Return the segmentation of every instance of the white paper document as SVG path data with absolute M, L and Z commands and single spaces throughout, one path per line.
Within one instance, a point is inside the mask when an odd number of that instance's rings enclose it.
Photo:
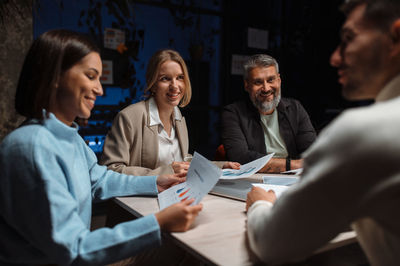
M 297 176 L 282 176 L 284 177 L 271 176 L 267 175 L 262 177 L 263 178 L 263 182 L 264 184 L 277 185 L 290 186 L 298 182 L 299 181 L 299 177 Z
M 198 204 L 202 199 L 215 185 L 219 179 L 222 174 L 222 170 L 215 165 L 210 161 L 199 154 L 200 153 L 195 152 L 190 164 L 189 170 L 188 170 L 186 182 L 179 184 L 168 189 L 158 194 L 158 198 L 160 209 L 161 210 L 175 203 L 189 199 L 195 198 L 194 204 Z
M 288 174 L 301 175 L 303 171 L 303 168 L 299 168 L 297 169 L 290 170 L 282 172 L 280 173 L 284 174 Z
M 278 185 L 264 184 L 258 183 L 254 183 L 251 185 L 262 188 L 267 191 L 272 190 L 275 192 L 277 198 L 279 198 L 283 192 L 285 192 L 289 187 L 290 186 Z
M 268 163 L 269 160 L 273 157 L 274 153 L 272 153 L 265 156 L 248 163 L 243 165 L 241 165 L 240 169 L 223 169 L 222 171 L 222 175 L 219 179 L 235 179 L 248 177 L 253 175 L 257 172 Z

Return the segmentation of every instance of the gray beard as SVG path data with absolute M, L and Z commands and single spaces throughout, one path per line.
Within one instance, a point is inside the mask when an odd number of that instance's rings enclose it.
M 269 102 L 267 101 L 262 102 L 258 100 L 258 95 L 260 94 L 257 94 L 255 98 L 251 100 L 254 106 L 262 113 L 267 113 L 275 109 L 279 103 L 281 98 L 281 94 L 279 91 L 279 94 L 274 96 L 273 100 Z

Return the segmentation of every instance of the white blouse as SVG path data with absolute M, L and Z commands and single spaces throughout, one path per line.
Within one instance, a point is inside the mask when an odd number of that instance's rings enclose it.
M 183 161 L 179 142 L 177 136 L 175 132 L 175 120 L 181 120 L 182 117 L 177 106 L 174 108 L 174 112 L 173 126 L 171 129 L 171 136 L 168 136 L 167 132 L 165 131 L 164 126 L 160 119 L 157 105 L 154 98 L 150 98 L 149 101 L 150 123 L 150 126 L 158 125 L 158 140 L 159 144 L 158 159 L 157 163 L 156 168 L 162 165 L 168 165 L 175 161 Z

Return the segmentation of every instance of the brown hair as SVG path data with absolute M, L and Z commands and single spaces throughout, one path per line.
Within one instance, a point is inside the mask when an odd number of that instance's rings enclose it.
M 372 26 L 379 29 L 384 32 L 390 31 L 390 27 L 393 22 L 400 17 L 400 0 L 347 0 L 340 8 L 343 13 L 347 16 L 357 7 L 364 4 L 367 6 L 364 13 L 363 20 L 368 23 Z
M 55 91 L 56 85 L 61 75 L 88 54 L 92 52 L 100 53 L 97 47 L 88 37 L 72 31 L 59 29 L 46 32 L 39 36 L 32 44 L 27 54 L 20 74 L 16 92 L 15 103 L 15 107 L 18 113 L 29 118 L 42 118 L 42 109 L 48 109 L 51 97 Z
M 146 71 L 146 83 L 147 85 L 144 91 L 146 98 L 150 97 L 151 90 L 157 81 L 161 65 L 165 62 L 170 60 L 178 63 L 181 67 L 183 71 L 184 77 L 185 89 L 183 97 L 179 105 L 180 107 L 184 107 L 190 103 L 192 92 L 191 85 L 188 72 L 187 67 L 183 59 L 177 51 L 166 49 L 162 50 L 158 50 L 150 59 Z

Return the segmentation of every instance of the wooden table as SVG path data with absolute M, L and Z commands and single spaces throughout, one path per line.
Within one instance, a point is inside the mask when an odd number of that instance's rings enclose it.
M 212 265 L 228 265 L 233 266 L 238 265 L 253 265 L 254 258 L 248 248 L 245 231 L 247 218 L 245 212 L 245 202 L 212 195 L 206 195 L 202 201 L 203 207 L 193 226 L 189 231 L 182 233 L 175 233 L 167 234 L 175 243 L 206 263 Z M 159 211 L 157 198 L 145 197 L 119 197 L 114 200 L 118 205 L 131 214 L 137 217 L 148 215 Z M 355 232 L 346 232 L 339 235 L 329 243 L 316 252 L 322 252 L 355 242 Z

